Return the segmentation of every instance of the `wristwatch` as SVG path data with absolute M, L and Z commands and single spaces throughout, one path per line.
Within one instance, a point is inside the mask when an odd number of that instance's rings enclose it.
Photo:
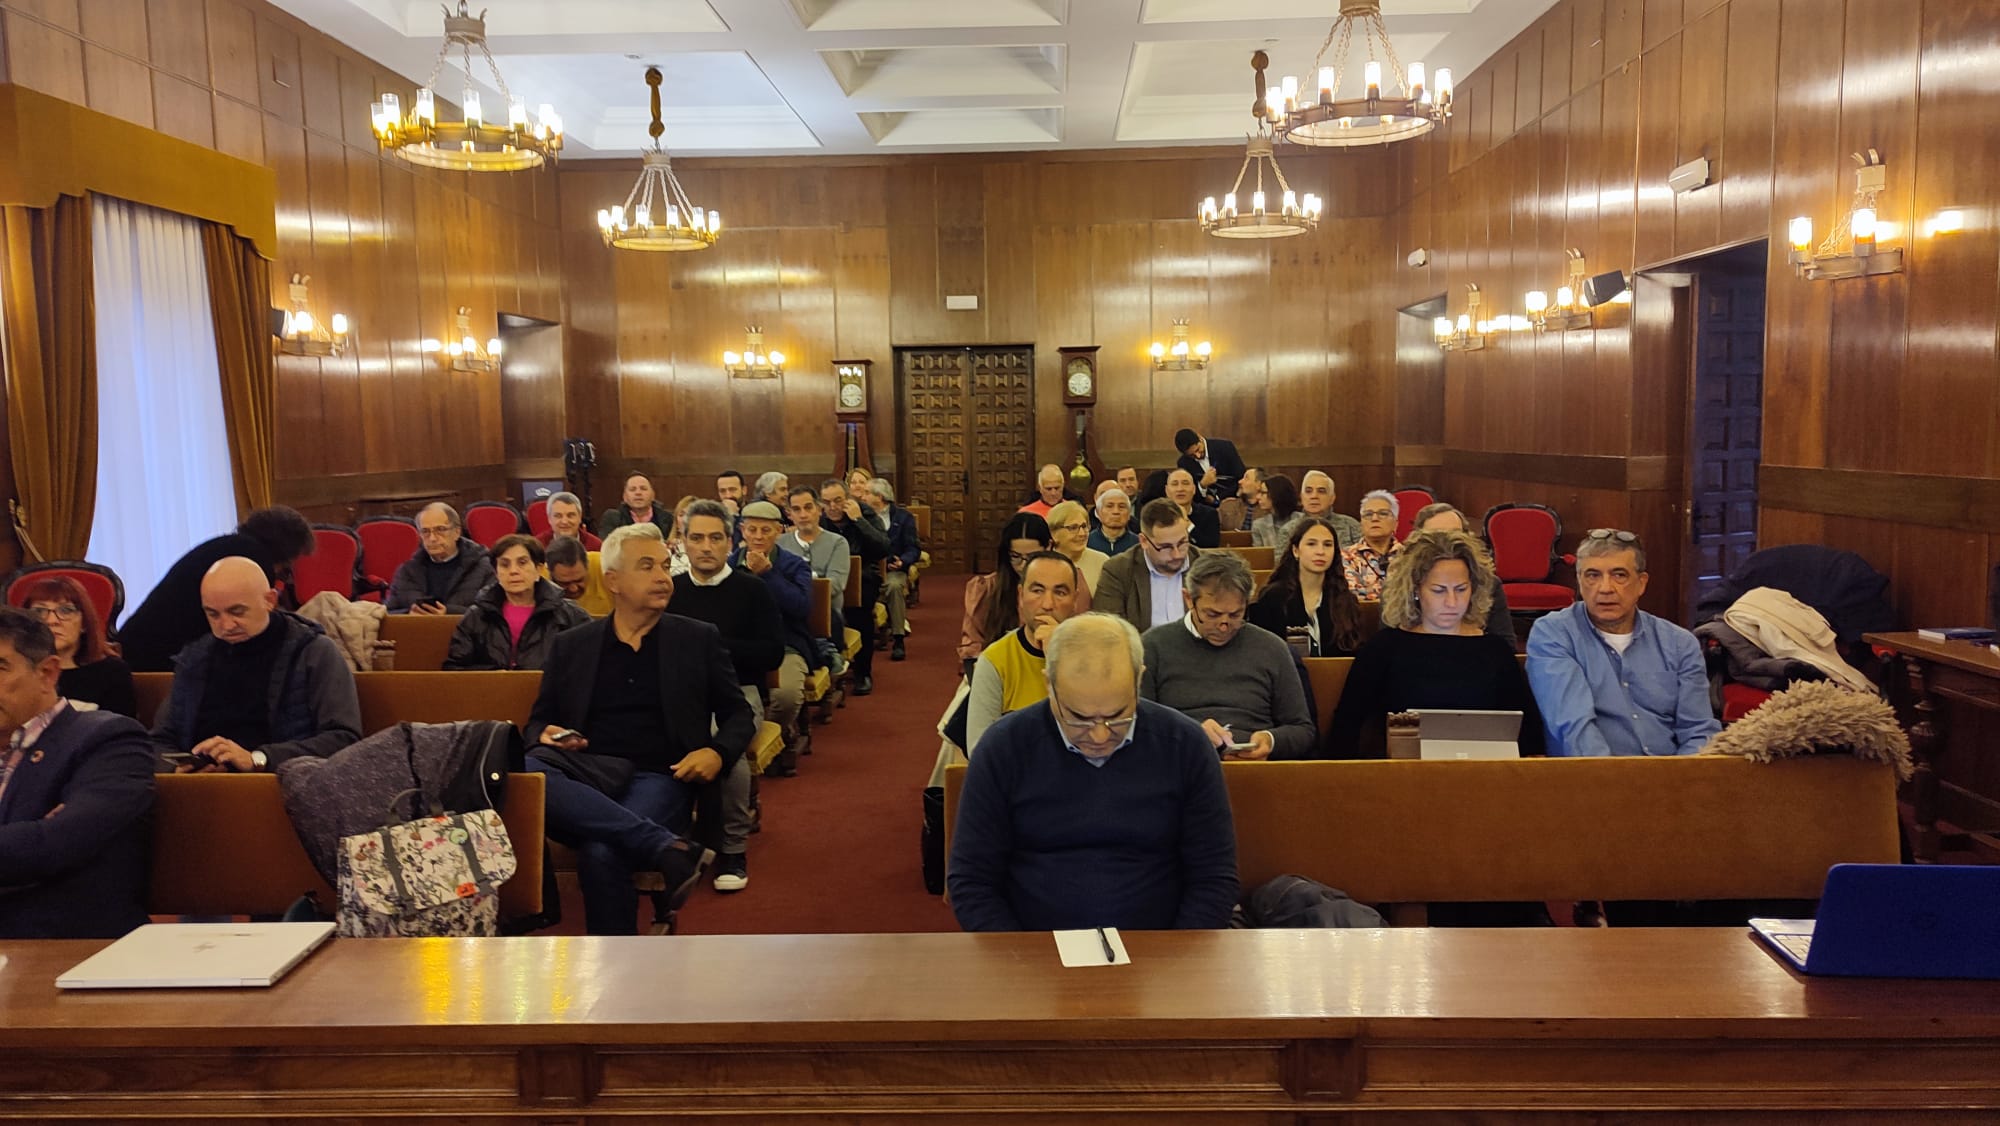
M 261 772 L 266 770 L 269 758 L 263 750 L 251 750 L 249 755 L 255 771 Z

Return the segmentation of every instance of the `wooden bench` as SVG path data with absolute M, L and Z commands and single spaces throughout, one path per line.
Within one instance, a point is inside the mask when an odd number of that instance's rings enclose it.
M 336 909 L 338 898 L 311 863 L 285 811 L 278 778 L 269 774 L 166 775 L 157 776 L 152 825 L 152 863 L 148 911 L 160 915 L 280 915 L 302 894 L 315 893 L 323 910 Z M 544 778 L 536 773 L 509 774 L 500 810 L 517 859 L 516 873 L 499 887 L 502 919 L 527 919 L 543 912 Z
M 1252 546 L 1252 532 L 1240 530 L 1221 530 L 1220 535 L 1220 544 L 1225 549 Z
M 1267 546 L 1223 546 L 1220 550 L 1235 555 L 1244 561 L 1247 567 L 1254 571 L 1262 571 L 1267 575 L 1275 566 L 1275 550 Z
M 1246 890 L 1284 873 L 1309 876 L 1369 904 L 1402 905 L 1390 913 L 1397 923 L 1419 922 L 1427 902 L 1817 899 L 1830 865 L 1846 862 L 1896 863 L 1900 850 L 1893 771 L 1888 766 L 1840 755 L 1759 764 L 1726 755 L 1649 758 L 1223 763 L 1236 828 L 1239 872 Z M 946 855 L 965 767 L 953 766 L 946 772 Z
M 391 614 L 384 617 L 378 637 L 381 641 L 395 641 L 394 671 L 440 671 L 449 653 L 450 642 L 463 616 L 458 614 L 429 615 L 411 614 Z

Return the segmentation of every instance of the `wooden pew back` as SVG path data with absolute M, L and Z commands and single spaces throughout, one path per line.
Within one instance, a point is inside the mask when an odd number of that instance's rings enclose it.
M 1239 870 L 1246 890 L 1285 873 L 1309 876 L 1367 902 L 1817 898 L 1830 865 L 1845 862 L 1896 863 L 1899 843 L 1893 772 L 1887 766 L 1837 755 L 1762 764 L 1724 755 L 1670 758 L 1526 759 L 1510 761 L 1405 761 L 1224 763 L 1237 836 Z M 947 848 L 965 767 L 946 771 Z
M 411 614 L 389 614 L 383 620 L 379 635 L 379 640 L 396 642 L 394 671 L 437 671 L 442 669 L 449 652 L 450 641 L 462 619 L 460 614 L 429 615 Z
M 1254 571 L 1262 571 L 1267 573 L 1275 568 L 1275 553 L 1273 548 L 1266 546 L 1225 546 L 1219 550 L 1236 555 L 1244 561 L 1245 565 Z
M 830 579 L 815 576 L 812 581 L 812 597 L 809 610 L 808 627 L 810 634 L 816 638 L 832 638 L 832 621 L 833 591 Z
M 401 722 L 437 723 L 476 719 L 501 720 L 525 726 L 540 684 L 540 671 L 500 671 L 398 672 L 370 672 L 354 674 L 362 714 L 363 734 L 371 734 Z M 171 692 L 171 673 L 137 673 L 133 676 L 141 716 L 155 716 Z
M 158 775 L 153 821 L 152 868 L 148 911 L 161 915 L 282 914 L 302 893 L 316 892 L 323 909 L 336 908 L 336 896 L 311 863 L 285 811 L 278 779 L 271 774 Z M 500 811 L 517 859 L 517 871 L 500 889 L 502 918 L 525 918 L 542 912 L 545 779 L 538 773 L 509 774 Z

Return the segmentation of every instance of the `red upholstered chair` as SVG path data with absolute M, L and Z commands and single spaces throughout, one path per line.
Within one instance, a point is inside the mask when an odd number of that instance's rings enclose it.
M 1505 503 L 1491 508 L 1484 517 L 1485 536 L 1491 547 L 1496 571 L 1503 586 L 1510 610 L 1528 616 L 1566 608 L 1575 601 L 1575 591 L 1570 587 L 1548 582 L 1558 562 L 1573 562 L 1573 556 L 1561 555 L 1555 550 L 1562 533 L 1560 518 L 1553 509 L 1543 505 Z
M 104 565 L 81 561 L 46 561 L 25 566 L 15 572 L 7 582 L 6 603 L 22 609 L 26 604 L 26 592 L 34 579 L 60 576 L 74 580 L 91 599 L 108 634 L 122 613 L 125 597 L 122 581 L 112 569 Z
M 386 589 L 397 568 L 414 556 L 421 547 L 421 538 L 411 518 L 395 516 L 377 516 L 363 519 L 356 527 L 356 534 L 362 546 L 362 572 L 370 582 Z
M 526 515 L 529 533 L 539 538 L 548 535 L 552 529 L 547 513 L 547 498 L 537 500 L 529 506 Z
M 523 531 L 524 523 L 521 513 L 509 503 L 494 501 L 479 501 L 469 506 L 464 516 L 465 532 L 474 540 L 490 550 L 500 538 Z
M 345 598 L 354 598 L 355 566 L 361 550 L 360 540 L 353 529 L 339 525 L 319 523 L 314 525 L 315 551 L 293 561 L 290 586 L 298 602 L 302 604 L 321 593 L 331 591 Z
M 1416 513 L 1422 508 L 1436 501 L 1436 496 L 1428 486 L 1413 484 L 1398 487 L 1393 490 L 1398 506 L 1398 526 L 1395 538 L 1399 541 L 1407 540 L 1414 527 Z

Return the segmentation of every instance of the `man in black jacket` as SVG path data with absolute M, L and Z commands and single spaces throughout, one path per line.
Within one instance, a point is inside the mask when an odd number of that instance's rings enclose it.
M 0 729 L 12 733 L 0 750 L 0 938 L 116 938 L 145 922 L 150 840 L 147 821 L 154 799 L 154 758 L 143 728 L 130 718 L 104 711 L 77 711 L 56 693 L 61 669 L 50 631 L 37 618 L 13 608 L 0 608 Z
M 275 609 L 276 597 L 254 561 L 239 557 L 218 561 L 203 580 L 200 601 L 212 633 L 184 647 L 176 659 L 171 695 L 157 720 L 152 741 L 163 755 L 194 755 L 194 761 L 174 763 L 182 770 L 260 772 L 299 756 L 327 757 L 360 738 L 361 717 L 354 677 L 340 648 L 307 619 Z
M 601 556 L 612 615 L 562 633 L 555 639 L 525 734 L 531 746 L 527 767 L 546 776 L 548 836 L 577 849 L 587 931 L 592 934 L 632 934 L 636 931 L 637 897 L 631 883 L 634 871 L 662 872 L 668 909 L 683 904 L 714 854 L 685 839 L 697 788 L 727 774 L 742 757 L 756 730 L 756 717 L 737 685 L 736 673 L 717 629 L 666 610 L 674 594 L 667 547 L 656 525 L 642 523 L 617 529 L 606 539 Z
M 461 516 L 449 504 L 433 503 L 420 511 L 416 520 L 422 542 L 419 550 L 396 570 L 385 604 L 389 611 L 422 614 L 463 614 L 474 602 L 480 592 L 496 580 L 493 566 L 485 547 L 464 537 Z
M 185 645 L 208 634 L 199 595 L 202 580 L 214 563 L 237 555 L 253 560 L 265 571 L 266 587 L 290 577 L 292 561 L 314 550 L 314 532 L 304 516 L 289 507 L 275 506 L 253 511 L 232 534 L 215 537 L 191 549 L 169 569 L 139 607 L 129 613 L 116 631 L 123 659 L 132 671 L 171 671 L 175 654 Z
M 872 693 L 872 667 L 876 633 L 874 610 L 883 589 L 882 563 L 890 553 L 889 539 L 881 525 L 865 517 L 861 500 L 850 495 L 844 483 L 837 479 L 827 479 L 820 487 L 824 526 L 847 539 L 853 559 L 858 559 L 862 572 L 860 605 L 844 609 L 845 624 L 861 634 L 860 652 L 853 662 L 854 695 L 864 696 Z
M 1247 468 L 1232 441 L 1218 438 L 1205 438 L 1191 428 L 1183 428 L 1175 435 L 1175 445 L 1179 455 L 1177 466 L 1190 472 L 1205 503 L 1215 505 L 1224 499 L 1238 494 L 1240 481 Z

